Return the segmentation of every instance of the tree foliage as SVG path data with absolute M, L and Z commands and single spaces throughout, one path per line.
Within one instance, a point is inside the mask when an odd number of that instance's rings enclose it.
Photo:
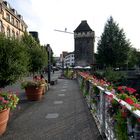
M 36 42 L 32 36 L 27 34 L 26 32 L 25 35 L 22 37 L 22 41 L 25 45 L 27 49 L 27 51 L 29 55 L 29 61 L 30 59 L 29 63 L 30 61 L 29 66 L 29 71 L 33 73 L 36 72 L 40 71 L 41 69 L 47 65 L 47 53 L 45 49 L 46 48 L 41 47 L 38 43 L 39 42 Z
M 114 21 L 112 17 L 110 17 L 106 24 L 104 28 L 104 32 L 102 33 L 101 38 L 98 43 L 97 50 L 97 62 L 99 63 L 107 66 L 118 67 L 124 66 L 128 61 L 129 50 L 130 50 L 131 45 L 129 41 L 130 40 L 126 40 L 126 37 L 124 32 L 123 29 L 119 29 L 119 27 L 117 23 L 115 22 Z
M 129 52 L 128 66 L 128 68 L 134 68 L 134 66 L 140 66 L 140 52 L 138 52 L 135 48 L 131 48 Z
M 29 61 L 27 52 L 25 47 L 19 40 L 12 38 L 8 38 L 4 36 L 6 35 L 0 34 L 0 87 L 4 87 L 15 82 L 18 78 L 24 75 L 28 70 L 28 63 Z
M 30 64 L 29 69 L 30 67 L 30 72 L 34 72 L 32 73 L 40 71 L 43 67 L 45 67 L 46 64 L 47 66 L 47 59 L 46 55 L 48 54 L 45 53 L 45 49 L 44 52 L 41 48 L 33 47 L 35 48 L 31 48 L 29 49 L 30 57 Z

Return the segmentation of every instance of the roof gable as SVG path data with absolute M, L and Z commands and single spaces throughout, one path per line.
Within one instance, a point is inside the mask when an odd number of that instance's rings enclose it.
M 81 22 L 78 27 L 73 31 L 75 32 L 85 32 L 92 31 L 92 30 L 89 26 L 86 20 L 85 20 L 81 21 Z

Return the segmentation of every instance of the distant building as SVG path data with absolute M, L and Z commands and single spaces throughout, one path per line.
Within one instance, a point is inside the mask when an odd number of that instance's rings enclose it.
M 60 53 L 60 59 L 61 63 L 65 61 L 64 60 L 65 56 L 69 53 L 67 51 L 63 51 L 61 55 Z
M 65 67 L 64 66 L 64 60 L 65 56 L 69 53 L 67 51 L 63 51 L 61 55 L 60 53 L 60 58 L 61 68 Z
M 29 32 L 35 40 L 39 43 L 40 43 L 38 35 L 38 32 L 34 31 L 29 31 Z
M 75 46 L 75 66 L 88 66 L 93 64 L 94 62 L 94 44 L 95 36 L 94 32 L 89 26 L 86 20 L 82 21 L 81 21 L 80 25 L 74 30 L 74 34 Z
M 9 3 L 5 1 L 1 1 L 0 4 L 0 32 L 2 32 L 8 37 L 13 37 L 17 38 L 23 35 L 25 31 L 26 32 L 27 30 L 27 25 L 24 21 L 22 16 L 13 8 L 11 7 Z
M 66 51 L 63 51 L 62 53 L 64 59 L 65 57 L 68 53 L 67 51 Z
M 61 68 L 62 66 L 62 62 L 60 61 L 60 57 L 54 57 L 55 62 L 55 66 Z
M 75 63 L 74 54 L 74 52 L 71 52 L 67 54 L 64 58 L 64 67 L 73 67 Z

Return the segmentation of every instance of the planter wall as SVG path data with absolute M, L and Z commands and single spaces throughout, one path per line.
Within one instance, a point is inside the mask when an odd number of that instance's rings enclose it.
M 43 93 L 44 95 L 44 86 L 39 86 L 41 87 L 28 87 L 25 89 L 26 95 L 28 100 L 33 101 L 41 100 L 42 98 Z
M 1 111 L 0 112 L 0 135 L 2 135 L 6 130 L 7 124 L 9 119 L 9 115 L 10 109 L 6 109 Z

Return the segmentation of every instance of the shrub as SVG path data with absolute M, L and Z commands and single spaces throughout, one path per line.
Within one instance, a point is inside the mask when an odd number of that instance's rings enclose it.
M 117 71 L 115 71 L 111 68 L 109 66 L 109 69 L 108 67 L 104 73 L 104 76 L 107 80 L 108 81 L 118 85 L 122 82 L 126 80 L 126 76 L 125 73 Z
M 2 34 L 0 34 L 0 87 L 4 87 L 15 82 L 18 79 L 24 75 L 28 70 L 28 65 L 29 59 L 26 48 L 25 47 L 19 40 L 12 38 L 8 38 L 6 37 Z
M 29 54 L 29 71 L 33 73 L 37 72 L 39 71 L 47 65 L 47 53 L 44 47 L 42 47 L 36 42 L 32 36 L 27 34 L 26 32 L 25 35 L 22 37 L 22 41 L 25 46 L 26 46 L 28 54 Z

